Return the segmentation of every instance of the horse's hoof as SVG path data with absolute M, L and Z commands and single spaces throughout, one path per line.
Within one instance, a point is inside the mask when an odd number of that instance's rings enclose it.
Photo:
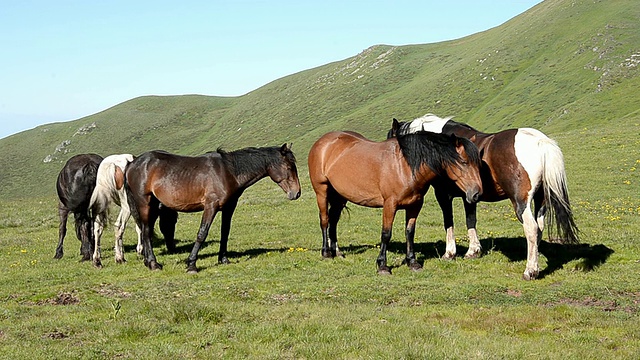
M 57 253 L 54 255 L 54 259 L 61 259 L 63 257 L 63 253 Z
M 455 254 L 445 253 L 442 257 L 443 260 L 451 260 L 455 259 Z
M 126 260 L 123 258 L 119 258 L 115 259 L 115 262 L 118 264 L 122 264 L 126 263 Z
M 465 254 L 464 259 L 475 259 L 480 258 L 480 252 L 475 252 L 473 253 L 469 253 Z
M 525 271 L 522 278 L 526 281 L 535 280 L 538 276 L 538 271 Z
M 198 272 L 197 268 L 193 267 L 195 268 L 188 268 L 187 271 L 188 274 L 197 274 Z
M 382 267 L 379 267 L 377 272 L 379 276 L 380 275 L 391 275 L 391 269 L 389 267 L 385 266 L 380 266 Z
M 335 257 L 344 258 L 345 258 L 344 254 L 342 252 L 338 251 L 337 253 L 336 251 Z
M 323 259 L 333 259 L 334 257 L 334 256 L 331 251 L 322 251 L 322 255 Z
M 162 270 L 162 265 L 158 263 L 155 261 L 150 261 L 147 266 L 151 270 Z
M 420 271 L 424 268 L 419 263 L 415 262 L 408 264 L 409 269 L 416 272 Z
M 93 262 L 93 266 L 99 269 L 103 268 L 102 267 L 101 261 L 99 260 L 94 260 Z

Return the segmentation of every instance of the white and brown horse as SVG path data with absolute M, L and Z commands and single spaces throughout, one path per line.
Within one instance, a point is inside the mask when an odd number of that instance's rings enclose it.
M 101 267 L 101 257 L 100 246 L 101 236 L 107 219 L 108 211 L 110 204 L 114 203 L 120 206 L 120 211 L 115 223 L 115 262 L 120 263 L 125 262 L 123 244 L 123 236 L 127 222 L 131 214 L 124 185 L 124 174 L 126 167 L 135 157 L 130 154 L 119 154 L 105 157 L 98 168 L 96 182 L 96 186 L 92 193 L 89 205 L 93 222 L 93 232 L 95 244 L 93 255 L 93 264 L 97 267 Z M 141 234 L 140 229 L 136 224 L 136 230 L 138 237 L 138 244 L 136 249 L 138 254 L 142 254 Z
M 518 219 L 523 225 L 528 247 L 527 263 L 523 276 L 525 280 L 535 279 L 539 275 L 538 254 L 538 246 L 544 227 L 545 216 L 548 212 L 551 225 L 555 224 L 555 231 L 561 242 L 578 243 L 578 229 L 574 221 L 569 199 L 565 169 L 562 151 L 554 141 L 538 130 L 530 128 L 509 129 L 495 133 L 483 133 L 465 124 L 454 121 L 449 118 L 443 119 L 431 114 L 427 114 L 410 122 L 400 123 L 394 119 L 394 127 L 387 136 L 423 131 L 457 135 L 471 139 L 479 148 L 482 159 L 481 173 L 483 185 L 483 193 L 479 201 L 494 202 L 510 198 Z M 460 191 L 452 184 L 443 182 L 434 186 L 436 196 L 442 210 L 446 232 L 446 251 L 442 258 L 451 259 L 457 255 L 453 225 L 452 198 L 461 196 Z M 476 204 L 464 201 L 469 243 L 469 249 L 464 258 L 474 258 L 481 254 L 481 248 L 476 229 Z

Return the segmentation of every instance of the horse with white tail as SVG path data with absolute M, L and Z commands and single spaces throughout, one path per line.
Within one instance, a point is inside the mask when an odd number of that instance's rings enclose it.
M 126 167 L 135 157 L 130 154 L 119 154 L 105 157 L 98 167 L 96 185 L 91 197 L 89 206 L 94 223 L 93 229 L 95 245 L 93 256 L 93 264 L 97 267 L 102 267 L 101 260 L 100 243 L 101 237 L 107 218 L 109 206 L 112 202 L 120 206 L 120 211 L 115 224 L 115 262 L 121 263 L 125 262 L 123 244 L 123 236 L 127 222 L 131 214 L 124 185 L 125 180 L 124 175 Z M 142 254 L 141 233 L 140 229 L 136 224 L 136 230 L 138 237 L 138 244 L 136 248 L 138 254 Z
M 559 241 L 566 243 L 578 243 L 578 229 L 575 223 L 569 199 L 563 154 L 557 143 L 538 130 L 530 128 L 509 129 L 495 133 L 483 133 L 466 124 L 428 114 L 409 122 L 398 122 L 395 118 L 393 128 L 388 132 L 388 137 L 421 131 L 427 131 L 448 134 L 469 138 L 479 148 L 482 159 L 481 173 L 483 190 L 480 201 L 492 202 L 508 199 L 512 202 L 517 218 L 523 225 L 528 247 L 527 263 L 522 279 L 529 280 L 537 278 L 539 274 L 538 255 L 538 245 L 542 237 L 545 217 L 548 211 L 549 230 L 554 229 Z M 444 181 L 434 185 L 435 194 L 443 213 L 444 223 L 446 231 L 446 251 L 442 258 L 453 259 L 456 255 L 456 247 L 453 224 L 452 199 L 463 195 L 457 187 L 449 182 Z M 464 258 L 474 258 L 480 256 L 482 249 L 476 232 L 476 204 L 465 201 L 463 197 L 469 241 L 469 249 Z

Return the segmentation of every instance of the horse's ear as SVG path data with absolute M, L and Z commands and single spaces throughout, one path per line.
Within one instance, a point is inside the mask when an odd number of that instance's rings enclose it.
M 292 144 L 288 145 L 289 144 L 285 143 L 281 146 L 280 150 L 283 154 L 284 153 L 291 151 L 291 148 Z
M 399 126 L 399 121 L 395 118 L 393 118 L 392 129 L 393 132 L 396 133 L 397 133 L 398 130 L 400 125 Z
M 468 139 L 472 142 L 475 143 L 477 136 L 477 134 L 473 134 L 475 135 L 473 135 Z

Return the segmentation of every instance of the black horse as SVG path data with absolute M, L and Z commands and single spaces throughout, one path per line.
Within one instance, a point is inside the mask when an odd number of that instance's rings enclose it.
M 187 260 L 187 272 L 197 272 L 196 261 L 199 250 L 207 236 L 211 224 L 218 210 L 222 212 L 220 248 L 218 259 L 220 263 L 228 263 L 227 254 L 227 244 L 231 223 L 231 219 L 239 198 L 245 189 L 264 177 L 268 176 L 286 192 L 290 200 L 296 200 L 300 195 L 300 187 L 294 155 L 289 147 L 285 144 L 281 147 L 247 148 L 231 152 L 219 150 L 195 157 L 182 156 L 160 151 L 153 151 L 142 154 L 127 166 L 125 187 L 132 214 L 141 230 L 144 261 L 146 266 L 153 270 L 162 268 L 155 258 L 151 244 L 151 237 L 156 220 L 160 217 L 162 234 L 173 234 L 173 229 L 162 230 L 163 222 L 173 226 L 176 221 L 163 221 L 167 214 L 179 212 L 203 212 L 200 226 L 193 249 Z
M 54 258 L 59 259 L 63 257 L 63 243 L 67 228 L 67 221 L 70 211 L 74 214 L 76 234 L 77 238 L 81 241 L 80 251 L 82 256 L 82 261 L 91 260 L 94 249 L 94 245 L 89 205 L 92 193 L 96 185 L 97 170 L 103 158 L 96 154 L 82 154 L 76 155 L 69 159 L 62 169 L 57 178 L 57 192 L 59 199 L 59 206 L 58 206 L 60 222 L 59 227 L 59 239 Z

